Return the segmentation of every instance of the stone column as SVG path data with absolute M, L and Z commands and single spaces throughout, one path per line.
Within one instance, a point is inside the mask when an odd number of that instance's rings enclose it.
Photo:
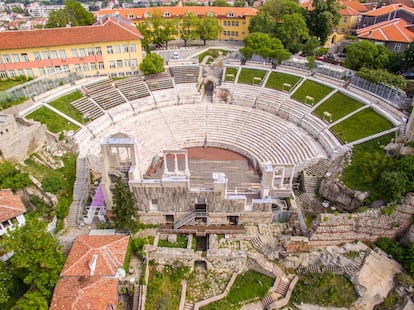
M 177 175 L 179 173 L 178 164 L 177 153 L 174 153 L 174 173 Z
M 166 153 L 163 154 L 164 168 L 164 174 L 168 174 L 168 169 L 167 162 Z

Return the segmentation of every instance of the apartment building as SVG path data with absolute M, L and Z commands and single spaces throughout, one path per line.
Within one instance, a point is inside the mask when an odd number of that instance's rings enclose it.
M 138 73 L 138 67 L 142 60 L 141 35 L 133 23 L 121 17 L 106 16 L 97 24 L 90 26 L 59 28 L 37 30 L 4 32 L 0 41 L 0 78 L 13 78 L 18 76 L 35 77 L 43 76 L 58 71 L 81 72 L 84 76 L 95 75 L 109 75 L 113 77 L 133 75 Z
M 98 18 L 110 14 L 120 15 L 121 16 L 129 19 L 137 25 L 148 21 L 155 12 L 159 13 L 164 18 L 168 20 L 176 20 L 178 25 L 180 24 L 186 15 L 191 13 L 200 18 L 208 16 L 214 16 L 221 27 L 221 31 L 216 39 L 221 40 L 226 40 L 243 41 L 249 34 L 248 29 L 251 18 L 257 14 L 257 9 L 253 8 L 225 7 L 209 7 L 191 6 L 185 7 L 177 6 L 175 7 L 160 7 L 138 8 L 133 8 L 106 10 L 97 11 Z

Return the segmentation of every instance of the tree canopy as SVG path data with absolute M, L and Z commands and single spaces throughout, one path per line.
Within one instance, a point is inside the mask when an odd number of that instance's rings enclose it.
M 138 211 L 135 197 L 133 193 L 129 191 L 129 189 L 120 176 L 116 182 L 113 194 L 112 222 L 113 221 L 117 229 L 126 229 L 131 231 L 131 233 L 135 233 L 138 229 Z
M 303 44 L 309 37 L 309 31 L 307 27 L 305 19 L 302 14 L 296 13 L 291 14 L 287 14 L 282 16 L 282 23 L 277 25 L 275 33 L 276 37 L 280 39 L 286 49 L 288 49 L 292 53 L 296 53 L 302 50 Z
M 260 13 L 254 16 L 251 20 L 248 28 L 250 33 L 258 32 L 270 34 L 270 35 L 274 33 L 275 26 L 275 22 L 274 22 L 272 17 L 266 12 L 260 12 Z
M 92 25 L 95 21 L 94 15 L 83 8 L 80 2 L 73 0 L 65 0 L 65 8 L 58 10 L 54 10 L 50 12 L 48 20 L 45 27 L 48 28 L 66 27 L 66 25 L 75 26 L 79 26 Z
M 198 37 L 204 42 L 204 45 L 206 45 L 206 41 L 211 40 L 217 39 L 218 35 L 221 30 L 221 28 L 217 21 L 215 17 L 211 16 L 207 16 L 207 17 L 202 18 L 197 28 Z
M 362 41 L 355 42 L 346 47 L 345 51 L 346 55 L 344 66 L 354 70 L 359 70 L 362 68 L 381 69 L 387 67 L 391 56 L 392 52 L 385 47 L 381 45 L 377 45 L 374 43 L 367 40 L 360 40 Z
M 290 53 L 284 49 L 282 44 L 280 40 L 276 38 L 273 38 L 267 34 L 257 32 L 251 34 L 244 40 L 245 44 L 244 48 L 240 49 L 240 51 L 245 58 L 251 58 L 254 53 L 261 56 L 264 58 L 269 58 L 276 59 L 279 61 L 287 59 L 290 57 Z
M 185 15 L 182 21 L 180 29 L 180 36 L 181 38 L 184 42 L 184 46 L 187 46 L 187 42 L 191 40 L 194 40 L 198 38 L 197 27 L 199 20 L 196 15 L 192 14 L 194 13 L 190 13 Z
M 140 70 L 146 75 L 158 73 L 163 72 L 165 71 L 164 64 L 164 59 L 159 55 L 155 53 L 148 53 L 145 57 L 140 65 Z
M 280 21 L 283 15 L 298 13 L 299 13 L 303 12 L 300 6 L 296 1 L 292 0 L 268 0 L 270 1 L 266 1 L 260 10 L 260 14 L 265 12 L 271 16 L 276 22 Z
M 17 170 L 11 162 L 6 161 L 1 163 L 0 164 L 0 189 L 8 189 L 15 190 L 23 188 L 32 183 L 27 173 L 23 173 Z

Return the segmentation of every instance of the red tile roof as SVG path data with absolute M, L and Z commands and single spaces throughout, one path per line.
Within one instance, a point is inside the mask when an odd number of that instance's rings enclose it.
M 365 16 L 374 16 L 372 17 L 380 16 L 382 15 L 391 13 L 398 10 L 404 10 L 412 14 L 414 14 L 414 9 L 404 5 L 404 4 L 399 3 L 397 4 L 393 4 L 381 7 L 382 8 L 375 9 L 370 11 L 363 14 Z
M 352 0 L 342 0 L 339 2 L 340 8 L 339 12 L 341 16 L 357 16 L 364 12 L 368 11 L 369 10 L 358 1 Z
M 411 31 L 406 27 L 410 25 L 404 20 L 399 18 L 395 19 L 376 24 L 363 28 L 357 30 L 357 34 L 359 38 L 368 39 L 378 41 L 396 42 L 407 43 L 411 43 L 414 39 L 414 32 Z
M 5 189 L 1 190 L 0 191 L 0 222 L 6 221 L 6 220 L 14 218 L 23 213 L 26 212 L 26 209 L 22 202 L 20 197 L 14 194 L 11 190 Z
M 114 17 L 108 17 L 100 24 L 90 26 L 86 26 L 65 28 L 55 28 L 38 30 L 1 32 L 0 35 L 0 50 L 39 47 L 47 47 L 67 45 L 105 42 L 114 41 L 135 40 L 143 38 L 135 26 L 127 26 L 124 22 L 120 22 Z
M 98 276 L 115 276 L 118 268 L 123 266 L 127 250 L 129 240 L 129 236 L 120 235 L 100 236 L 93 235 L 91 236 L 80 236 L 76 239 L 65 264 L 61 272 L 61 277 L 70 276 L 87 276 L 91 275 Z M 94 255 L 96 255 L 96 265 L 92 274 L 89 266 L 92 262 Z
M 229 13 L 233 13 L 234 17 L 255 16 L 257 13 L 257 9 L 253 8 L 227 7 L 215 7 L 197 6 L 169 7 L 165 6 L 165 7 L 134 8 L 123 9 L 101 10 L 96 13 L 100 16 L 119 13 L 122 16 L 127 17 L 131 14 L 135 16 L 134 19 L 141 19 L 145 18 L 146 14 L 156 11 L 160 12 L 162 14 L 169 12 L 171 17 L 182 16 L 189 12 L 191 12 L 196 15 L 204 16 L 211 12 L 213 12 L 215 16 L 219 17 L 223 17 L 228 16 Z
M 96 277 L 68 277 L 66 278 L 59 279 L 55 287 L 53 296 L 49 310 L 104 310 L 111 309 L 109 305 L 113 305 L 113 309 L 117 309 L 118 296 L 117 292 L 118 284 L 118 280 L 114 278 Z

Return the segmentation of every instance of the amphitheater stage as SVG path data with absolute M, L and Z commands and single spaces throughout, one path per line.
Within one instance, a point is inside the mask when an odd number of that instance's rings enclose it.
M 235 152 L 223 149 L 211 147 L 204 148 L 202 147 L 187 148 L 190 174 L 190 186 L 193 188 L 212 188 L 212 173 L 217 172 L 225 173 L 228 180 L 228 193 L 233 194 L 246 194 L 251 198 L 259 198 L 258 194 L 260 187 L 260 177 L 251 165 L 246 157 Z M 162 158 L 152 168 L 147 171 L 146 178 L 153 179 L 160 179 L 163 172 L 164 164 Z M 167 158 L 167 167 L 174 167 L 174 156 L 170 154 Z M 178 166 L 180 170 L 184 170 L 185 166 L 184 159 L 178 155 Z

